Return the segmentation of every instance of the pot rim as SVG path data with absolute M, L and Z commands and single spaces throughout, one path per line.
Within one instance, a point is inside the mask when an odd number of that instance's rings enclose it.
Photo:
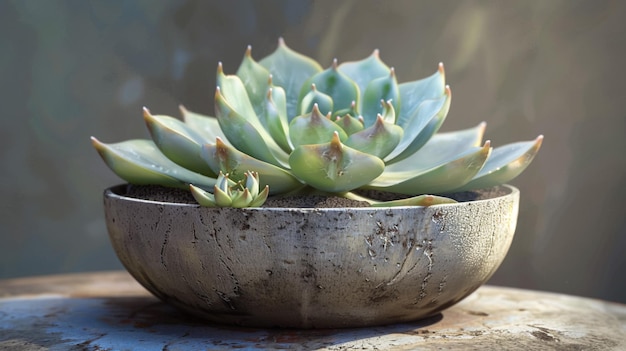
M 204 208 L 211 210 L 216 208 L 203 207 L 197 204 L 149 200 L 121 195 L 130 184 L 125 183 L 106 188 L 103 195 L 107 199 L 153 205 L 169 206 L 193 208 Z M 403 206 L 381 207 L 373 207 L 333 207 L 323 208 L 301 207 L 261 207 L 239 208 L 234 210 L 253 211 L 280 211 L 291 210 L 325 212 L 338 211 L 336 210 L 347 211 L 345 210 L 356 211 L 387 210 L 394 209 L 424 208 L 426 206 Z M 504 184 L 493 187 L 501 187 L 506 193 L 501 195 L 478 200 L 462 201 L 456 203 L 432 205 L 427 207 L 446 207 L 457 206 L 472 203 L 480 203 L 500 198 L 511 196 L 518 196 L 520 191 L 517 187 L 507 184 Z M 232 208 L 218 208 L 221 209 L 234 209 Z

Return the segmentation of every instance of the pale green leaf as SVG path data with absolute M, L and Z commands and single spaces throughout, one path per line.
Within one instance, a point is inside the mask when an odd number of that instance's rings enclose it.
M 215 102 L 218 122 L 223 132 L 232 145 L 241 151 L 260 160 L 279 166 L 288 166 L 287 155 L 260 124 L 260 122 L 254 123 L 244 118 L 226 101 L 218 88 L 216 92 Z
M 215 184 L 215 179 L 188 170 L 178 165 L 163 155 L 151 140 L 130 140 L 118 143 L 109 144 L 103 143 L 92 137 L 92 143 L 104 161 L 114 173 L 129 183 L 141 185 L 158 185 L 188 189 L 189 183 L 205 188 L 212 188 Z
M 351 135 L 360 131 L 364 129 L 363 118 L 356 118 L 349 114 L 346 114 L 341 117 L 337 116 L 335 122 L 338 125 L 345 131 L 347 135 Z
M 288 133 L 289 127 L 284 106 L 284 100 L 285 94 L 283 89 L 279 87 L 271 87 L 264 101 L 265 107 L 263 115 L 259 116 L 262 124 L 272 138 L 285 153 L 290 153 L 292 149 L 291 145 L 289 144 Z
M 401 105 L 401 101 L 399 89 L 394 70 L 393 67 L 387 76 L 374 79 L 367 86 L 362 97 L 362 107 L 361 112 L 364 119 L 365 126 L 367 127 L 374 124 L 378 114 L 383 114 L 383 106 L 380 101 L 390 101 L 396 111 L 400 111 Z
M 206 191 L 193 185 L 190 185 L 190 190 L 194 198 L 201 206 L 208 207 L 218 207 L 216 203 L 215 202 L 215 198 L 213 194 Z
M 291 140 L 291 144 L 296 148 L 301 145 L 327 143 L 331 141 L 333 137 L 333 133 L 338 133 L 340 139 L 343 140 L 347 139 L 348 137 L 341 127 L 322 114 L 321 113 L 316 105 L 314 105 L 312 111 L 305 115 L 299 116 L 292 120 L 289 127 L 289 133 Z
M 540 135 L 535 140 L 513 143 L 495 148 L 482 169 L 470 182 L 461 187 L 453 190 L 458 191 L 486 188 L 501 184 L 507 183 L 516 177 L 526 169 L 540 149 L 544 137 Z
M 333 113 L 333 99 L 328 95 L 321 92 L 317 89 L 315 84 L 312 84 L 310 91 L 303 96 L 300 101 L 298 109 L 299 115 L 304 115 L 311 112 L 314 105 L 317 105 L 319 110 L 322 114 Z
M 352 134 L 344 143 L 345 145 L 382 159 L 395 149 L 402 137 L 403 133 L 402 127 L 386 122 L 380 114 L 375 124 L 359 132 Z
M 248 46 L 245 54 L 236 74 L 240 79 L 245 87 L 248 96 L 257 116 L 264 114 L 264 103 L 269 86 L 270 75 L 269 71 L 253 59 L 251 53 L 251 46 Z
M 474 147 L 480 147 L 482 140 L 486 125 L 484 122 L 475 127 L 463 130 L 435 134 L 425 145 L 416 152 L 408 157 L 398 162 L 386 165 L 386 172 L 396 172 L 409 171 L 417 174 L 423 171 L 440 165 L 458 158 L 461 154 Z
M 168 116 L 158 115 L 151 115 L 148 110 L 144 108 L 144 119 L 154 142 L 163 154 L 168 158 L 183 167 L 195 172 L 211 177 L 217 176 L 200 156 L 200 152 L 202 145 L 206 142 L 200 134 L 183 122 L 177 119 Z
M 184 121 L 189 127 L 202 137 L 203 143 L 210 142 L 214 142 L 217 137 L 222 138 L 227 144 L 228 142 L 226 137 L 222 132 L 218 121 L 215 117 L 204 115 L 187 110 L 184 106 L 180 105 L 179 107 Z
M 245 173 L 249 171 L 257 172 L 260 174 L 259 181 L 261 186 L 269 185 L 272 194 L 276 194 L 285 193 L 302 187 L 302 185 L 290 172 L 266 162 L 261 161 L 225 144 L 219 140 L 214 144 L 205 144 L 201 155 L 210 167 L 217 173 L 219 172 L 228 173 L 230 178 L 238 181 L 245 179 Z
M 423 101 L 419 107 L 403 128 L 404 134 L 402 139 L 394 151 L 384 159 L 389 164 L 400 161 L 413 154 L 423 146 L 439 129 L 446 117 L 450 107 L 451 97 L 451 91 L 447 87 L 445 95 L 437 99 Z
M 384 169 L 384 164 L 382 160 L 374 156 L 369 155 L 341 144 L 338 134 L 335 133 L 331 143 L 312 145 L 301 145 L 294 150 L 289 159 L 293 174 L 312 187 L 322 191 L 334 193 L 349 191 L 360 187 L 368 183 L 382 173 Z
M 367 188 L 372 189 L 410 195 L 429 193 L 445 193 L 457 188 L 467 183 L 480 171 L 487 159 L 491 150 L 489 141 L 482 147 L 472 147 L 455 159 L 427 169 L 417 169 L 401 170 L 395 171 L 386 169 L 382 175 L 367 185 Z

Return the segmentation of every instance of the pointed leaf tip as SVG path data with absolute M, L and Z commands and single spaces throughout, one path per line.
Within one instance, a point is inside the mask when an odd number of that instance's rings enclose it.
M 541 134 L 535 139 L 537 143 L 541 144 L 544 138 L 544 135 Z
M 153 121 L 154 121 L 154 118 L 150 112 L 145 106 L 143 109 L 143 115 L 144 121 L 148 122 Z
M 248 57 L 252 57 L 251 50 L 252 50 L 252 46 L 250 45 L 248 45 L 245 52 L 245 56 Z

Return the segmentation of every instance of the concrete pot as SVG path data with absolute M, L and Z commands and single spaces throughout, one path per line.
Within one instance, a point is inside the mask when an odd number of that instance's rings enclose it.
M 518 213 L 519 191 L 511 186 L 498 186 L 499 196 L 481 200 L 429 207 L 363 208 L 295 208 L 209 209 L 195 205 L 149 201 L 124 196 L 126 186 L 117 186 L 105 191 L 105 212 L 110 238 L 120 260 L 137 281 L 162 300 L 192 314 L 216 323 L 260 327 L 324 328 L 368 326 L 410 321 L 430 316 L 458 302 L 483 284 L 495 271 L 505 257 L 513 237 Z

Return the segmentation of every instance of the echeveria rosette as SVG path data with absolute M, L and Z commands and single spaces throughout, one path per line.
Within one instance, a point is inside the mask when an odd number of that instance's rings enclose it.
M 314 60 L 288 48 L 281 38 L 276 51 L 259 61 L 254 60 L 249 46 L 235 75 L 225 75 L 222 63 L 218 65 L 215 97 L 216 117 L 204 116 L 181 108 L 183 120 L 152 114 L 146 109 L 143 115 L 153 140 L 136 140 L 107 145 L 94 139 L 94 144 L 107 164 L 122 178 L 132 183 L 187 187 L 193 184 L 192 191 L 202 206 L 260 206 L 260 201 L 252 201 L 248 193 L 243 201 L 244 185 L 256 178 L 256 188 L 269 186 L 269 194 L 328 194 L 367 201 L 374 206 L 427 205 L 454 202 L 446 197 L 430 195 L 489 187 L 510 181 L 525 169 L 539 150 L 543 138 L 510 144 L 492 149 L 490 141 L 482 142 L 485 122 L 471 129 L 437 134 L 450 108 L 451 90 L 446 84 L 443 65 L 432 75 L 420 80 L 398 83 L 395 70 L 381 61 L 377 50 L 363 60 L 338 64 L 337 59 L 325 70 Z M 358 195 L 357 190 L 374 190 L 397 193 L 406 198 L 388 202 L 381 202 Z
M 232 207 L 236 208 L 255 207 L 261 206 L 267 199 L 269 192 L 269 187 L 266 185 L 262 191 L 259 191 L 259 175 L 255 172 L 249 171 L 245 173 L 245 183 L 242 181 L 235 182 L 231 180 L 227 174 L 219 173 L 212 193 L 206 191 L 200 188 L 190 184 L 190 188 L 193 196 L 200 205 L 207 207 Z

